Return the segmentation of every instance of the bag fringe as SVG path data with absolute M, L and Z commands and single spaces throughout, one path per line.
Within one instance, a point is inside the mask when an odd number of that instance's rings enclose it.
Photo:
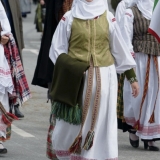
M 77 125 L 81 124 L 82 120 L 82 108 L 78 106 L 78 104 L 74 107 L 58 102 L 53 102 L 52 107 L 52 114 L 54 114 L 54 115 L 57 119 L 61 119 L 71 124 Z

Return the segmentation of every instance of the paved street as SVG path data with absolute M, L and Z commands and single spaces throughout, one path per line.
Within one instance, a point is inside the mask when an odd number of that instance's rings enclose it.
M 32 99 L 25 103 L 21 109 L 21 111 L 25 114 L 25 118 L 22 120 L 14 122 L 12 129 L 13 131 L 11 140 L 5 143 L 5 145 L 8 150 L 8 154 L 0 157 L 1 160 L 47 160 L 46 155 L 46 144 L 47 132 L 49 124 L 49 119 L 50 105 L 47 101 L 46 94 L 48 90 L 41 88 L 37 86 L 31 86 L 31 82 L 34 72 L 37 60 L 37 57 L 40 44 L 41 34 L 36 32 L 34 24 L 33 25 L 34 19 L 34 14 L 35 6 L 33 6 L 33 10 L 31 15 L 30 15 L 25 19 L 23 19 L 24 32 L 25 44 L 25 48 L 23 51 L 23 58 L 25 71 L 30 87 L 32 94 Z M 144 150 L 142 142 L 140 142 L 140 147 L 137 149 L 135 149 L 130 146 L 127 133 L 123 133 L 119 130 L 119 160 L 160 160 L 160 152 L 152 152 Z M 160 148 L 160 142 L 157 142 L 157 144 Z

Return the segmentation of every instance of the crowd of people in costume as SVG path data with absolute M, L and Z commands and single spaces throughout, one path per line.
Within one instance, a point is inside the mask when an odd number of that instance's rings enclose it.
M 113 160 L 118 159 L 117 136 L 117 126 L 124 131 L 128 131 L 131 145 L 136 148 L 139 146 L 139 138 L 143 141 L 145 149 L 156 151 L 160 149 L 153 143 L 159 139 L 159 108 L 159 44 L 155 37 L 148 33 L 154 2 L 153 0 L 128 0 L 116 1 L 117 4 L 112 1 L 115 9 L 117 7 L 115 18 L 109 10 L 107 0 L 73 0 L 72 5 L 67 5 L 72 9 L 59 18 L 58 14 L 63 7 L 70 0 L 58 1 L 55 0 L 54 7 L 56 11 L 52 10 L 52 17 L 45 20 L 45 27 L 48 28 L 52 18 L 52 30 L 46 30 L 43 37 L 39 56 L 32 84 L 41 86 L 49 89 L 49 97 L 51 100 L 51 124 L 49 128 L 48 137 L 47 155 L 49 159 L 97 159 L 95 160 L 108 159 Z M 47 39 L 48 43 L 44 42 L 47 33 L 53 37 L 51 43 L 51 39 Z M 51 1 L 47 0 L 46 7 L 48 2 L 48 14 L 51 7 Z M 120 74 L 117 85 L 117 77 L 116 72 Z M 116 95 L 117 89 L 118 84 L 118 98 Z M 47 64 L 44 69 L 43 64 Z M 81 117 L 77 116 L 81 113 Z M 75 80 L 78 83 L 74 84 Z M 75 68 L 72 69 L 73 64 Z
M 48 130 L 47 145 L 47 158 L 55 160 L 118 160 L 118 149 L 117 128 L 129 133 L 129 142 L 134 149 L 139 147 L 140 139 L 144 145 L 144 150 L 159 151 L 156 141 L 160 140 L 160 79 L 159 75 L 160 61 L 160 22 L 157 18 L 160 10 L 160 1 L 156 0 L 125 0 L 112 2 L 115 10 L 115 17 L 109 10 L 107 0 L 39 0 L 39 5 L 45 5 L 45 19 L 43 20 L 44 26 L 41 45 L 39 53 L 36 67 L 32 82 L 33 85 L 37 85 L 48 89 L 48 99 L 51 103 L 50 125 Z M 1 38 L 0 53 L 0 114 L 0 153 L 6 153 L 7 149 L 3 145 L 3 141 L 9 139 L 11 128 L 11 122 L 19 117 L 11 113 L 13 108 L 17 107 L 30 98 L 31 95 L 29 89 L 23 69 L 21 51 L 23 44 L 19 44 L 13 20 L 10 15 L 12 11 L 5 10 L 2 2 L 7 0 L 2 0 L 0 3 Z M 13 61 L 9 61 L 12 57 Z

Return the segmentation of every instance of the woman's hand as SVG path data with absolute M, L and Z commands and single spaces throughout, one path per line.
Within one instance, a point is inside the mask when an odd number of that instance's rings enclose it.
M 1 37 L 1 44 L 4 45 L 8 43 L 9 39 L 10 38 L 4 35 L 2 36 Z
M 132 92 L 133 97 L 136 98 L 138 96 L 139 92 L 139 87 L 138 82 L 135 82 L 131 84 Z

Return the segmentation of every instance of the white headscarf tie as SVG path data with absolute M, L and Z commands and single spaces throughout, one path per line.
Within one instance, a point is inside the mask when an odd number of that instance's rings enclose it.
M 92 19 L 103 14 L 107 9 L 108 11 L 108 4 L 107 0 L 93 0 L 92 2 L 88 2 L 85 0 L 74 0 L 73 3 L 72 7 L 71 12 L 73 16 L 73 17 L 85 20 L 90 19 Z

